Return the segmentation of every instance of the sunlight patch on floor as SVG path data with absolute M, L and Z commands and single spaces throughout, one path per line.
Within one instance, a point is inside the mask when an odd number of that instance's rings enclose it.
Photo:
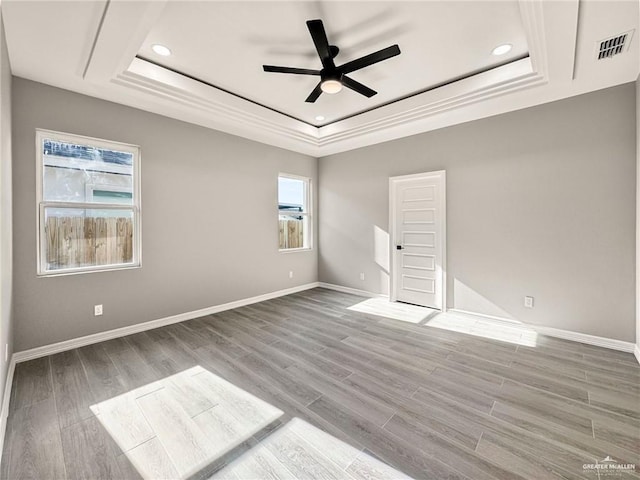
M 174 479 L 205 478 L 227 460 L 224 456 L 283 415 L 282 411 L 230 383 L 200 366 L 189 369 L 91 406 L 93 412 L 143 478 L 147 479 L 168 478 Z M 385 480 L 410 478 L 395 469 L 302 420 L 294 418 L 245 452 L 209 478 L 255 479 L 276 478 L 292 480 L 299 478 L 315 479 L 336 478 L 351 480 L 370 478 Z
M 276 408 L 199 366 L 189 369 L 91 406 L 93 412 L 143 478 L 187 478 L 200 471 L 281 416 L 283 412 Z
M 535 347 L 537 343 L 537 332 L 530 327 L 515 321 L 504 321 L 477 316 L 470 314 L 464 314 L 456 312 L 441 313 L 425 323 L 426 326 L 463 333 L 479 337 L 511 343 L 526 346 Z
M 350 310 L 362 313 L 389 318 L 412 323 L 419 324 L 436 314 L 441 312 L 437 310 L 399 302 L 392 302 L 383 297 L 375 297 L 360 302 L 347 308 Z
M 462 333 L 479 337 L 521 345 L 535 347 L 537 343 L 537 333 L 533 328 L 514 320 L 502 320 L 483 317 L 471 314 L 456 312 L 447 312 L 443 313 L 438 310 L 399 302 L 392 302 L 383 297 L 376 297 L 367 299 L 349 307 L 348 310 L 374 316 L 387 318 L 422 326 L 442 329 Z
M 211 477 L 216 480 L 229 479 L 237 480 L 244 479 L 283 479 L 292 480 L 304 478 L 309 480 L 331 478 L 348 480 L 365 479 L 394 480 L 411 479 L 397 470 L 304 421 L 298 418 L 294 418 L 257 445 Z

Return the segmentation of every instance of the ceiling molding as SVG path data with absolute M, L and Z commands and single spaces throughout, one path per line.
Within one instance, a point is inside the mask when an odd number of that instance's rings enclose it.
M 293 142 L 313 147 L 318 147 L 318 128 L 244 100 L 220 90 L 136 57 L 126 70 L 111 81 L 116 84 L 130 88 L 135 88 L 150 95 L 160 97 L 165 100 L 212 114 L 215 124 L 232 126 L 230 133 L 244 132 L 248 134 L 259 128 L 261 135 L 268 133 L 289 139 Z
M 628 52 L 605 62 L 594 62 L 591 54 L 594 42 L 608 33 L 638 28 L 638 5 L 620 0 L 614 10 L 599 2 L 586 2 L 581 9 L 579 0 L 548 1 L 544 0 L 518 0 L 521 25 L 516 27 L 525 35 L 529 56 L 425 91 L 337 121 L 317 127 L 242 98 L 199 80 L 136 57 L 151 32 L 167 14 L 172 0 L 130 2 L 116 1 L 79 2 L 77 6 L 67 2 L 39 2 L 37 9 L 20 0 L 7 0 L 1 4 L 11 64 L 14 75 L 163 115 L 264 143 L 318 157 L 324 156 L 532 106 L 632 81 L 638 77 L 638 35 L 634 35 Z M 68 29 L 69 35 L 54 35 L 61 29 Z
M 395 127 L 410 124 L 428 117 L 519 90 L 546 83 L 546 78 L 534 72 L 531 66 L 531 61 L 527 58 L 491 70 L 419 95 L 398 103 L 363 114 L 372 119 L 368 121 L 351 122 L 352 126 L 344 125 L 348 120 L 336 123 L 320 128 L 319 146 L 323 146 L 360 136 L 364 134 L 373 133 Z
M 92 51 L 83 75 L 84 80 L 100 83 L 113 77 L 114 73 L 124 71 L 135 56 L 146 36 L 165 8 L 167 0 L 162 0 L 127 2 L 109 0 L 106 4 L 104 11 L 94 42 Z M 121 33 L 127 31 L 127 36 Z
M 411 127 L 412 123 L 468 105 L 545 83 L 546 79 L 546 54 L 542 8 L 542 0 L 520 0 L 521 13 L 530 46 L 530 57 L 513 62 L 466 78 L 321 127 L 316 127 L 244 100 L 222 90 L 140 58 L 135 58 L 125 69 L 113 72 L 110 82 L 126 88 L 130 88 L 172 103 L 212 115 L 212 123 L 221 130 L 247 137 L 265 139 L 270 143 L 320 156 L 336 149 L 342 143 L 352 145 L 360 137 L 395 127 L 398 135 L 402 137 L 402 126 Z
M 548 61 L 543 10 L 543 4 L 541 1 L 519 0 L 520 13 L 527 39 L 532 66 L 532 70 L 536 72 L 541 76 L 546 77 L 548 70 Z

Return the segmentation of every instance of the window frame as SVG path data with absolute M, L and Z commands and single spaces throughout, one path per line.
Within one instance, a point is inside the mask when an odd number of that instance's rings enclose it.
M 90 184 L 85 184 L 85 198 L 89 198 L 94 199 L 94 191 L 103 191 L 127 193 L 131 193 L 133 202 L 133 189 L 123 186 L 116 185 L 110 184 L 100 184 L 92 183 Z M 94 201 L 90 203 L 95 203 Z
M 279 172 L 277 179 L 277 185 L 276 206 L 277 210 L 276 237 L 278 244 L 278 253 L 290 253 L 308 251 L 313 250 L 313 210 L 312 179 L 309 177 Z M 280 203 L 279 196 L 279 181 L 280 177 L 295 180 L 299 180 L 305 182 L 305 192 L 304 199 L 306 210 L 302 212 L 290 212 L 291 216 L 301 216 L 306 217 L 307 232 L 305 237 L 306 241 L 306 246 L 294 248 L 279 248 L 279 223 L 281 212 L 279 207 Z
M 139 268 L 142 264 L 141 191 L 141 173 L 140 169 L 141 155 L 141 146 L 91 137 L 37 128 L 35 137 L 36 151 L 36 208 L 37 276 L 42 278 L 78 274 Z M 130 153 L 133 155 L 132 201 L 132 205 L 88 202 L 85 197 L 85 202 L 46 201 L 43 199 L 44 185 L 44 160 L 43 143 L 45 139 Z M 132 257 L 132 262 L 119 264 L 73 267 L 56 270 L 47 270 L 45 263 L 46 255 L 45 226 L 45 210 L 52 207 L 97 210 L 131 210 L 133 220 Z

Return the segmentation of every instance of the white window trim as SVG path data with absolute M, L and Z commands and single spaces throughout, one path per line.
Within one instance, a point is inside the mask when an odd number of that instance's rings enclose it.
M 285 173 L 278 173 L 278 179 L 281 177 L 296 180 L 300 180 L 306 182 L 305 197 L 306 212 L 290 212 L 298 216 L 302 216 L 307 217 L 308 245 L 304 247 L 283 249 L 278 249 L 279 253 L 287 253 L 304 252 L 313 250 L 313 235 L 314 231 L 313 226 L 313 205 L 312 201 L 313 197 L 312 193 L 313 189 L 312 179 L 308 177 Z M 276 239 L 279 245 L 279 218 L 280 214 L 279 205 L 279 187 L 278 185 L 276 200 L 276 208 L 278 213 L 277 217 L 278 223 L 276 223 Z
M 110 184 L 97 184 L 94 183 L 90 184 L 85 184 L 85 201 L 93 200 L 94 197 L 93 192 L 96 190 L 103 191 L 116 192 L 120 192 L 133 193 L 133 188 L 126 186 L 122 186 Z
M 141 215 L 141 177 L 140 172 L 141 152 L 139 146 L 84 136 L 52 131 L 43 129 L 36 129 L 36 230 L 37 252 L 37 276 L 42 278 L 75 274 L 140 268 L 142 260 Z M 73 208 L 84 209 L 101 209 L 131 210 L 133 215 L 133 258 L 131 263 L 67 268 L 60 270 L 47 270 L 43 262 L 46 257 L 45 246 L 42 236 L 45 230 L 44 210 L 48 207 Z M 81 202 L 43 201 L 44 184 L 44 159 L 42 143 L 45 138 L 53 140 L 81 145 L 89 145 L 101 148 L 133 153 L 133 193 L 131 205 L 103 204 L 99 203 Z M 108 185 L 94 185 L 101 188 Z

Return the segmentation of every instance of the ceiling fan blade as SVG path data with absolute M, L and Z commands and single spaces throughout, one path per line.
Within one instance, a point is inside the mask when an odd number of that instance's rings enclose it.
M 313 103 L 318 99 L 322 92 L 321 86 L 321 82 L 320 82 L 306 99 L 305 102 L 312 103 Z
M 377 94 L 377 92 L 362 84 L 350 78 L 345 75 L 341 76 L 341 82 L 344 86 L 353 90 L 356 92 L 361 94 L 369 98 Z
M 398 45 L 394 45 L 378 51 L 355 60 L 346 63 L 338 67 L 338 71 L 344 74 L 349 73 L 398 55 L 401 53 Z
M 285 73 L 291 74 L 310 75 L 320 75 L 320 71 L 316 70 L 291 67 L 287 67 L 268 65 L 263 65 L 264 72 Z
M 332 69 L 335 68 L 329 45 L 329 44 L 322 20 L 310 20 L 306 22 L 310 33 L 319 56 L 324 68 L 328 68 Z

